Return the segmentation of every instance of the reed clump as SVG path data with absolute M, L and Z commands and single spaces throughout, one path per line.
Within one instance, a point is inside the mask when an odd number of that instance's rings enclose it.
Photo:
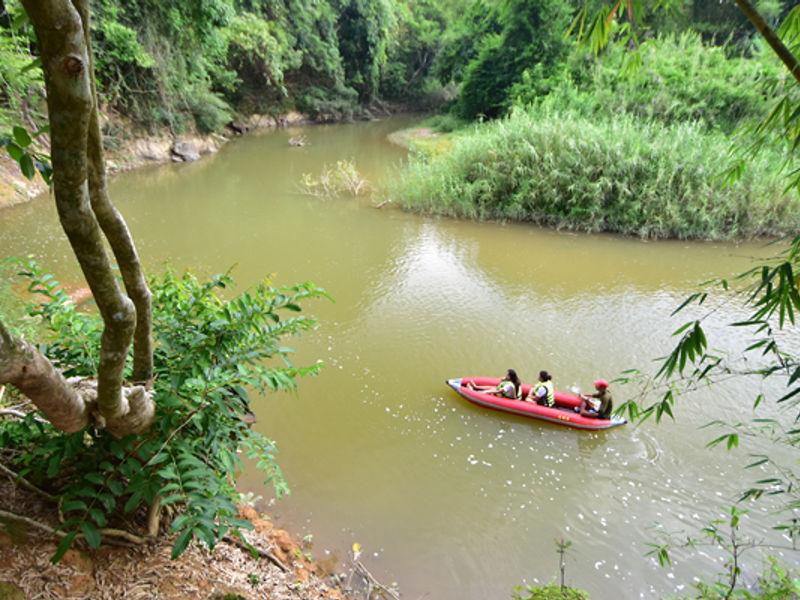
M 516 109 L 507 117 L 458 133 L 449 152 L 433 156 L 414 155 L 402 174 L 394 179 L 389 195 L 402 207 L 418 212 L 482 220 L 510 220 L 531 222 L 552 227 L 593 232 L 607 231 L 650 238 L 734 239 L 781 235 L 800 231 L 800 202 L 795 192 L 786 192 L 778 174 L 781 154 L 766 152 L 750 160 L 747 171 L 735 181 L 727 181 L 723 174 L 729 166 L 730 140 L 721 133 L 706 130 L 697 124 L 661 124 L 640 121 L 625 113 L 612 120 L 587 118 L 576 111 Z
M 327 198 L 345 195 L 360 196 L 368 194 L 371 190 L 369 182 L 360 174 L 353 161 L 349 160 L 339 160 L 333 165 L 326 164 L 318 176 L 314 176 L 308 173 L 303 174 L 300 184 L 302 193 L 313 196 Z

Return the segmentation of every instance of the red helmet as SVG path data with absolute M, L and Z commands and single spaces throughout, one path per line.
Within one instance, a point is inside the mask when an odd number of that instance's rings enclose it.
M 594 387 L 599 390 L 608 389 L 609 385 L 608 381 L 604 379 L 598 379 L 593 382 Z

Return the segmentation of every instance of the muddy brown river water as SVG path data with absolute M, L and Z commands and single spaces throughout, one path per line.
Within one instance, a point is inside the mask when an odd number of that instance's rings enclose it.
M 320 377 L 301 381 L 298 394 L 256 398 L 257 427 L 276 440 L 292 495 L 274 502 L 255 471 L 242 474 L 242 487 L 264 497 L 262 505 L 293 531 L 314 533 L 314 555 L 332 563 L 345 556 L 354 541 L 363 545 L 365 564 L 385 581 L 398 581 L 406 599 L 473 600 L 509 598 L 515 584 L 553 581 L 558 573 L 554 539 L 564 537 L 572 542 L 567 565 L 567 582 L 590 591 L 594 599 L 647 598 L 689 591 L 694 577 L 711 577 L 722 558 L 710 548 L 675 554 L 673 566 L 663 570 L 647 554 L 656 522 L 669 529 L 690 531 L 726 510 L 750 477 L 739 466 L 764 444 L 731 451 L 704 448 L 715 432 L 698 428 L 713 418 L 751 414 L 753 391 L 723 386 L 699 393 L 679 407 L 676 422 L 623 427 L 600 433 L 571 430 L 471 406 L 443 385 L 446 377 L 499 373 L 512 366 L 527 380 L 542 368 L 552 371 L 558 388 L 589 387 L 596 376 L 612 377 L 630 367 L 651 368 L 652 360 L 670 348 L 669 335 L 681 321 L 668 315 L 699 281 L 744 270 L 752 256 L 771 252 L 762 245 L 640 240 L 550 231 L 527 225 L 485 224 L 419 217 L 350 198 L 320 199 L 298 193 L 302 173 L 318 174 L 324 164 L 350 158 L 372 183 L 394 175 L 406 152 L 388 143 L 385 135 L 413 122 L 406 116 L 380 122 L 306 128 L 307 147 L 288 146 L 295 129 L 258 133 L 230 144 L 217 155 L 192 164 L 163 166 L 122 175 L 114 179 L 111 191 L 132 229 L 149 272 L 168 266 L 209 274 L 233 267 L 237 282 L 244 287 L 271 273 L 278 284 L 310 280 L 328 289 L 336 302 L 317 301 L 307 308 L 321 320 L 319 330 L 295 342 L 298 362 L 322 359 L 327 365 Z M 0 212 L 0 256 L 32 254 L 63 281 L 78 286 L 80 279 L 48 197 Z M 746 531 L 772 540 L 773 515 L 756 507 L 745 519 Z M 741 314 L 722 304 L 708 324 L 712 336 Z M 728 333 L 711 343 L 734 353 L 747 342 Z M 755 553 L 744 569 L 751 579 L 762 564 Z M 762 415 L 790 419 L 767 405 Z M 630 392 L 616 388 L 618 400 Z

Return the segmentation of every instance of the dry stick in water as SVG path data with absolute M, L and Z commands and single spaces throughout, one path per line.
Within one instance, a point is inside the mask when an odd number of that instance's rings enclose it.
M 352 589 L 352 583 L 353 575 L 357 573 L 366 580 L 368 588 L 365 600 L 371 600 L 373 588 L 378 590 L 385 596 L 386 595 L 395 600 L 400 600 L 400 596 L 393 590 L 380 583 L 361 561 L 356 561 L 354 564 L 354 568 L 348 581 L 348 587 Z

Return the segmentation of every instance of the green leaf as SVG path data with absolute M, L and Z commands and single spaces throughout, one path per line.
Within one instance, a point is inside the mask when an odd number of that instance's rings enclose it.
M 110 480 L 107 482 L 107 486 L 110 490 L 115 496 L 121 496 L 124 490 L 123 484 L 120 481 L 116 480 Z
M 66 512 L 79 511 L 77 510 L 84 511 L 88 509 L 87 505 L 84 501 L 78 500 L 71 500 L 63 503 L 62 507 L 62 511 L 66 513 Z
M 32 180 L 37 172 L 32 158 L 29 154 L 24 154 L 19 161 L 20 168 L 23 174 L 27 179 Z
M 799 386 L 785 395 L 776 401 L 779 403 L 785 402 L 786 401 L 798 394 L 800 394 L 800 386 Z
M 95 549 L 99 547 L 101 542 L 102 537 L 98 529 L 88 521 L 81 522 L 80 528 L 90 548 Z
M 173 547 L 171 555 L 173 560 L 178 558 L 186 549 L 193 536 L 193 531 L 190 529 L 186 529 L 179 535 Z
M 51 561 L 53 564 L 58 563 L 70 547 L 77 535 L 77 532 L 70 532 L 60 541 L 54 554 L 51 558 Z
M 99 485 L 103 485 L 104 482 L 102 476 L 95 472 L 90 472 L 84 476 L 84 479 L 89 482 Z
M 88 511 L 90 516 L 94 521 L 98 527 L 105 527 L 107 523 L 106 517 L 104 513 L 100 509 L 96 508 L 90 508 Z
M 37 57 L 24 66 L 20 71 L 20 74 L 24 74 L 31 70 L 42 67 L 42 63 L 41 58 Z
M 13 142 L 8 142 L 5 147 L 8 153 L 18 164 L 24 155 L 24 150 L 20 146 Z
M 13 126 L 13 136 L 15 141 L 19 147 L 24 148 L 28 146 L 33 142 L 29 134 L 25 128 L 18 126 Z
M 125 504 L 123 509 L 125 513 L 129 513 L 138 507 L 141 502 L 143 494 L 141 490 L 136 490 L 128 499 Z

